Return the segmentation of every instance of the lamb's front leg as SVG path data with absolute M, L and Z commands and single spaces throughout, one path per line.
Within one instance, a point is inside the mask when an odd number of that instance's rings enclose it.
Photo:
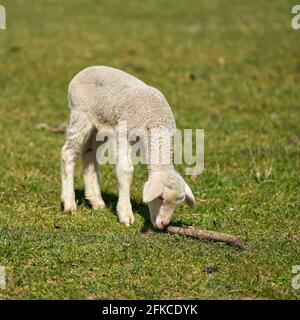
M 128 226 L 134 222 L 134 218 L 131 205 L 130 198 L 130 187 L 132 180 L 134 169 L 130 156 L 119 156 L 117 163 L 117 174 L 119 185 L 119 197 L 117 207 L 117 212 L 120 222 Z

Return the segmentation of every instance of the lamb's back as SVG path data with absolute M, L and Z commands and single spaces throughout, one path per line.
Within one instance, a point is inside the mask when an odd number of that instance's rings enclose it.
M 99 123 L 115 126 L 120 120 L 127 120 L 129 127 L 154 127 L 163 124 L 173 130 L 175 127 L 175 123 L 171 109 L 162 93 L 158 90 L 150 86 L 133 76 L 125 72 L 111 67 L 101 66 L 85 68 L 74 77 L 69 86 L 69 95 L 70 107 L 89 113 L 91 118 L 96 118 Z

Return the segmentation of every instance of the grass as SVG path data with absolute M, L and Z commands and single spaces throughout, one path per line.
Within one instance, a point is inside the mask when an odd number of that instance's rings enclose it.
M 134 299 L 189 298 L 212 299 L 298 299 L 300 292 L 292 288 L 292 266 L 300 263 L 299 229 L 300 223 L 299 177 L 300 163 L 299 153 L 300 87 L 299 32 L 290 27 L 292 1 L 271 0 L 241 2 L 236 0 L 193 1 L 141 1 L 51 0 L 42 1 L 2 0 L 7 12 L 7 30 L 0 30 L 0 265 L 5 267 L 8 280 L 6 290 L 0 290 L 0 299 Z M 132 199 L 136 221 L 129 229 L 118 223 L 115 211 L 117 196 L 114 168 L 110 166 L 101 167 L 103 197 L 109 207 L 101 212 L 91 211 L 83 198 L 83 183 L 80 169 L 76 176 L 77 197 L 80 204 L 75 215 L 62 214 L 60 207 L 60 150 L 65 137 L 36 129 L 36 125 L 43 122 L 53 125 L 67 121 L 68 115 L 66 96 L 68 81 L 85 66 L 102 64 L 117 67 L 135 75 L 163 91 L 171 105 L 179 128 L 205 128 L 205 172 L 195 180 L 185 177 L 196 195 L 197 205 L 195 211 L 183 206 L 176 211 L 173 223 L 196 226 L 241 235 L 247 238 L 245 251 L 238 251 L 233 248 L 147 230 L 149 226 L 148 212 L 141 199 L 142 187 L 147 175 L 144 167 L 137 165 L 132 190 Z

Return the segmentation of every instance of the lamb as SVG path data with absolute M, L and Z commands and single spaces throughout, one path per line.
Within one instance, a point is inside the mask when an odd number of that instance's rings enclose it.
M 68 95 L 70 114 L 70 119 L 67 131 L 67 138 L 61 153 L 61 166 L 62 186 L 61 199 L 64 211 L 76 211 L 76 205 L 74 189 L 74 179 L 75 161 L 81 154 L 83 163 L 85 191 L 85 196 L 95 210 L 104 208 L 105 204 L 101 195 L 96 157 L 97 144 L 96 137 L 97 131 L 106 128 L 118 131 L 118 122 L 126 121 L 129 130 L 134 128 L 146 130 L 148 142 L 152 138 L 149 133 L 151 129 L 158 128 L 166 130 L 172 135 L 176 129 L 175 121 L 170 106 L 161 92 L 129 74 L 115 68 L 104 66 L 95 66 L 86 68 L 75 76 L 69 86 Z M 143 193 L 143 201 L 148 205 L 153 226 L 160 229 L 166 228 L 170 222 L 176 207 L 184 201 L 191 207 L 195 207 L 195 198 L 190 188 L 181 176 L 175 171 L 172 161 L 168 163 L 153 163 L 147 163 L 148 173 L 148 179 L 144 186 Z M 127 147 L 130 153 L 132 145 L 128 140 L 123 146 L 119 145 L 116 164 L 116 168 L 119 187 L 119 196 L 117 206 L 117 212 L 120 222 L 128 226 L 134 222 L 130 198 L 130 187 L 132 180 L 134 168 L 130 154 L 122 152 L 122 147 Z

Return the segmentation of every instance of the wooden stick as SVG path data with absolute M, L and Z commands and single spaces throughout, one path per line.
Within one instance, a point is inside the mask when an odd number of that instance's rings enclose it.
M 198 229 L 194 227 L 187 227 L 187 228 L 172 226 L 167 227 L 167 231 L 171 234 L 183 235 L 203 240 L 212 240 L 214 241 L 227 243 L 229 245 L 235 246 L 242 249 L 244 246 L 244 240 L 239 237 L 215 231 L 203 230 Z

